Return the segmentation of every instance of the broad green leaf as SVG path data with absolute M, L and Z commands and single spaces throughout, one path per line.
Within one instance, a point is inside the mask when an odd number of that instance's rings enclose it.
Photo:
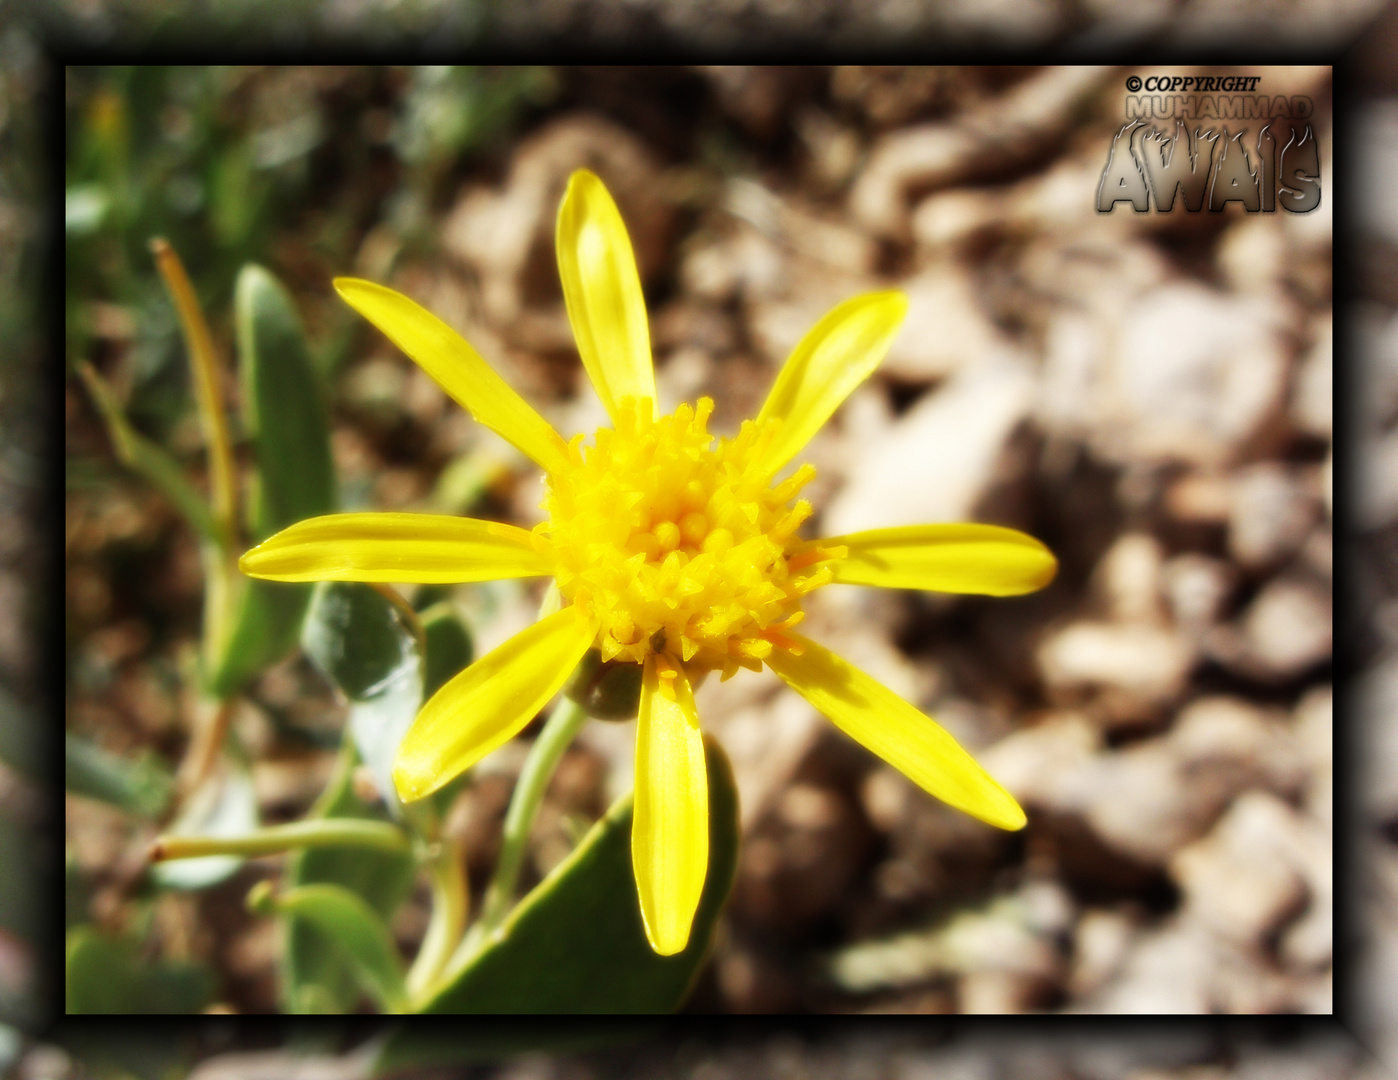
M 257 470 L 251 508 L 251 540 L 257 543 L 293 522 L 334 511 L 337 497 L 324 401 L 298 316 L 286 291 L 266 269 L 250 264 L 242 269 L 236 286 L 235 315 L 243 423 L 250 439 Z M 224 697 L 295 646 L 312 587 L 305 585 L 238 579 L 233 624 L 222 654 L 209 675 L 209 689 Z
M 213 774 L 191 796 L 177 819 L 165 832 L 169 835 L 232 837 L 245 835 L 258 827 L 258 807 L 250 775 L 242 765 L 225 758 L 225 768 Z M 149 870 L 152 880 L 159 885 L 168 888 L 193 890 L 202 889 L 224 880 L 235 872 L 244 860 L 241 856 L 211 855 L 158 863 Z
M 123 939 L 108 938 L 88 924 L 69 931 L 66 941 L 66 1011 L 70 1014 L 197 1013 L 213 998 L 214 975 L 203 965 L 185 962 L 149 962 L 142 960 L 136 943 Z
M 381 794 L 395 814 L 399 809 L 392 779 L 392 769 L 399 745 L 413 721 L 422 702 L 424 663 L 422 629 L 411 609 L 391 591 L 353 582 L 322 582 L 316 588 L 304 625 L 301 645 L 308 656 L 350 702 L 349 727 L 361 757 L 371 771 Z
M 424 632 L 426 647 L 426 663 L 424 681 L 423 700 L 430 698 L 440 687 L 470 664 L 473 657 L 473 642 L 465 622 L 457 615 L 453 605 L 448 601 L 439 603 L 419 612 L 419 618 Z
M 520 903 L 501 929 L 501 935 L 419 1010 L 430 1013 L 668 1013 L 684 1002 L 709 951 L 713 930 L 735 876 L 739 839 L 737 794 L 728 760 L 716 742 L 706 740 L 710 804 L 710 855 L 706 882 L 687 949 L 673 956 L 659 957 L 649 948 L 642 925 L 630 852 L 631 797 L 620 799 L 571 854 Z M 385 1061 L 393 1058 L 406 1034 L 387 1043 Z
M 337 955 L 347 966 L 360 986 L 387 1011 L 401 1011 L 407 1002 L 402 961 L 383 917 L 358 894 L 340 885 L 321 883 L 296 887 L 272 899 L 271 903 L 277 910 L 305 921 L 323 938 L 323 945 Z
M 132 760 L 104 751 L 95 744 L 71 733 L 65 733 L 65 787 L 67 791 L 113 804 L 131 813 L 147 817 L 158 817 L 167 805 L 173 790 L 173 777 L 149 750 Z

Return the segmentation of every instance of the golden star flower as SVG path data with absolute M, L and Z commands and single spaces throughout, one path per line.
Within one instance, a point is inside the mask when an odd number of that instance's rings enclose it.
M 418 363 L 477 419 L 537 462 L 545 472 L 547 521 L 531 531 L 498 522 L 406 513 L 347 513 L 301 521 L 243 555 L 240 566 L 250 576 L 286 581 L 337 580 L 414 583 L 473 582 L 508 577 L 553 576 L 565 604 L 455 676 L 424 705 L 397 753 L 394 782 L 405 802 L 427 796 L 518 733 L 558 691 L 591 647 L 605 660 L 642 665 L 637 737 L 632 852 L 643 923 L 653 950 L 667 956 L 685 948 L 704 882 L 708 857 L 707 777 L 692 684 L 705 672 L 768 667 L 849 735 L 936 797 L 999 828 L 1018 829 L 1026 822 L 1020 806 L 939 725 L 866 674 L 796 631 L 806 595 L 830 582 L 1006 596 L 1036 590 L 1052 579 L 1057 563 L 1042 543 L 1016 530 L 977 524 L 946 524 L 880 529 L 821 540 L 802 540 L 797 533 L 812 507 L 795 496 L 815 471 L 803 464 L 784 480 L 776 476 L 885 356 L 906 314 L 906 298 L 896 291 L 861 295 L 839 305 L 818 322 L 789 356 L 760 414 L 731 439 L 709 435 L 710 399 L 659 417 L 644 301 L 631 244 L 616 206 L 597 176 L 581 170 L 571 176 L 557 222 L 557 252 L 567 309 L 583 363 L 615 426 L 567 442 L 447 325 L 403 295 L 365 280 L 337 279 L 338 293 Z

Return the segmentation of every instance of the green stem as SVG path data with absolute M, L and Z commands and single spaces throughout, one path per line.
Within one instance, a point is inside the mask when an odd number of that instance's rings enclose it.
M 564 753 L 588 718 L 582 707 L 565 695 L 561 697 L 529 752 L 514 791 L 504 824 L 501 851 L 492 880 L 484 896 L 481 920 L 483 933 L 493 931 L 502 921 L 510 908 L 532 827 L 548 783 Z
M 561 697 L 529 752 L 515 788 L 503 827 L 502 846 L 492 879 L 484 897 L 481 916 L 466 935 L 449 966 L 449 971 L 458 971 L 465 967 L 503 921 L 511 908 L 518 877 L 534 821 L 548 783 L 565 751 L 588 718 L 584 709 L 565 695 Z
M 357 846 L 397 852 L 410 850 L 410 840 L 402 830 L 388 823 L 356 819 L 319 819 L 266 827 L 238 837 L 188 836 L 168 835 L 156 838 L 149 853 L 152 861 L 228 854 L 250 856 L 273 854 L 304 847 Z
M 424 999 L 427 991 L 448 961 L 461 938 L 469 905 L 469 894 L 466 881 L 464 851 L 460 842 L 442 835 L 438 816 L 430 799 L 403 807 L 408 820 L 428 842 L 423 848 L 430 880 L 432 900 L 430 921 L 425 935 L 406 978 L 406 990 L 412 1000 Z

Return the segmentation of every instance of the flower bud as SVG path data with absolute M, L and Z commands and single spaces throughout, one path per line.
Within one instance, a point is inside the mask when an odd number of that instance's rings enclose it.
M 600 652 L 595 648 L 587 652 L 564 688 L 564 693 L 590 716 L 597 719 L 622 721 L 637 718 L 642 681 L 642 665 L 631 661 L 602 661 Z

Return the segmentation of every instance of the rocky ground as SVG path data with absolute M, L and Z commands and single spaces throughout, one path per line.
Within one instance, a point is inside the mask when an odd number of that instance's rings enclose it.
M 554 208 L 569 171 L 587 164 L 608 182 L 633 235 L 649 299 L 662 409 L 709 394 L 720 433 L 755 414 L 787 350 L 831 304 L 862 290 L 898 287 L 910 296 L 909 318 L 886 363 L 810 446 L 814 535 L 919 521 L 980 520 L 1023 528 L 1050 544 L 1062 568 L 1049 590 L 1012 601 L 829 588 L 811 598 L 809 632 L 940 719 L 1026 806 L 1029 828 L 1007 836 L 946 809 L 846 739 L 770 675 L 706 683 L 698 707 L 736 766 L 745 836 L 737 886 L 710 965 L 688 1007 L 694 1012 L 1145 1013 L 1329 1013 L 1333 1007 L 1333 360 L 1331 73 L 1321 68 L 1259 69 L 1267 93 L 1312 97 L 1326 198 L 1312 214 L 1097 214 L 1093 201 L 1132 69 L 707 69 L 564 72 L 561 93 L 481 168 L 465 168 L 433 215 L 434 244 L 406 246 L 387 217 L 368 223 L 350 266 L 284 262 L 278 269 L 306 289 L 313 335 L 332 272 L 390 282 L 451 322 L 564 433 L 595 428 L 603 416 L 576 360 L 552 261 Z M 178 756 L 189 717 L 177 674 L 198 622 L 198 550 L 159 499 L 133 483 L 70 494 L 67 512 L 70 725 L 122 753 L 152 745 Z M 335 377 L 333 446 L 348 505 L 481 513 L 527 525 L 539 520 L 537 475 L 383 340 L 364 334 Z M 1354 341 L 1368 381 L 1353 428 L 1369 473 L 1352 494 L 1360 613 L 1361 711 L 1391 764 L 1394 634 L 1398 353 L 1392 281 L 1366 287 Z M 223 978 L 221 1009 L 272 1010 L 275 936 L 241 911 L 242 893 L 277 864 L 264 859 L 209 895 L 162 898 L 153 924 L 164 953 L 210 959 Z M 269 671 L 236 719 L 267 820 L 298 815 L 324 784 L 329 753 L 293 749 L 278 736 L 274 713 L 333 731 L 342 713 L 302 661 Z M 574 819 L 593 817 L 628 784 L 634 725 L 592 723 L 564 763 L 540 819 L 532 873 L 543 873 L 568 851 Z M 68 800 L 69 850 L 94 883 L 91 917 L 120 925 L 148 834 L 98 803 Z M 492 756 L 452 813 L 478 889 L 488 875 L 522 743 Z M 978 1049 L 904 1049 L 868 1077 L 1118 1076 L 1082 1065 L 1001 1064 Z M 1378 765 L 1363 791 L 1365 887 L 1377 912 L 1398 900 L 1393 770 Z M 482 652 L 530 621 L 538 597 L 511 584 L 458 590 Z M 799 1041 L 714 1052 L 695 1077 L 828 1075 Z M 1132 1063 L 1132 1080 L 1292 1075 L 1206 1046 L 1196 1054 Z M 70 453 L 103 454 L 101 431 L 75 389 L 68 398 Z M 406 945 L 422 935 L 426 908 L 409 904 L 395 926 Z M 541 1063 L 501 1072 L 513 1078 L 575 1075 Z M 1318 1076 L 1359 1076 L 1346 1049 Z M 116 578 L 121 565 L 146 567 L 140 587 Z M 1393 223 L 1377 251 L 1395 260 Z M 1377 960 L 1398 935 L 1386 922 Z

